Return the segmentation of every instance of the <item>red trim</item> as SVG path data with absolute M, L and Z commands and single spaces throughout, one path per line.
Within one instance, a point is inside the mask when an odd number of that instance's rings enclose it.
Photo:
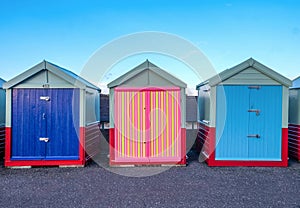
M 14 161 L 8 160 L 10 161 L 5 161 L 5 165 L 6 167 L 19 166 L 51 166 L 68 165 L 84 165 L 84 161 L 78 160 L 48 160 L 26 160 Z
M 115 160 L 115 143 L 114 130 L 115 130 L 114 128 L 110 128 L 109 131 L 109 150 L 110 154 L 109 152 L 110 156 L 110 165 L 112 165 L 114 160 Z
M 177 91 L 181 89 L 178 87 L 117 87 L 116 86 L 115 91 L 119 92 L 130 91 L 140 91 L 138 92 L 145 91 Z
M 300 125 L 294 124 L 289 124 L 288 127 L 288 151 L 289 157 L 293 158 L 299 161 L 300 161 Z
M 215 128 L 210 127 L 209 135 L 210 133 L 209 140 L 210 140 L 209 145 L 209 153 L 210 151 L 209 157 L 206 161 L 209 167 L 210 166 L 255 166 L 274 167 L 287 167 L 288 165 L 288 129 L 286 128 L 282 128 L 282 156 L 281 161 L 239 161 L 227 160 L 225 161 L 215 160 Z
M 207 162 L 209 166 L 213 166 L 215 159 L 215 138 L 216 132 L 214 127 L 209 127 L 208 136 L 208 151 L 209 157 L 207 161 Z
M 10 160 L 11 152 L 10 153 L 11 147 L 11 127 L 6 127 L 5 130 L 6 130 L 6 134 L 5 139 L 6 137 L 5 146 L 5 161 L 4 165 L 6 166 L 7 161 L 9 161 Z
M 85 164 L 84 153 L 84 145 L 85 127 L 80 127 L 80 135 L 79 156 L 79 160 L 21 160 L 15 161 L 10 160 L 11 156 L 11 127 L 6 127 L 6 133 L 5 154 L 5 160 L 4 164 L 6 167 L 19 166 L 49 166 L 70 165 L 80 165 L 80 166 Z
M 185 128 L 181 128 L 181 161 L 177 164 L 184 165 L 186 164 L 186 130 Z
M 80 127 L 80 131 L 79 140 L 80 141 L 79 146 L 79 160 L 84 161 L 85 161 L 85 135 L 86 137 L 85 131 L 85 127 Z

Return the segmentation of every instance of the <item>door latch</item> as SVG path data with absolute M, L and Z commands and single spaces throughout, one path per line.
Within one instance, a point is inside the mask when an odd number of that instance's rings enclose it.
M 43 141 L 47 143 L 49 140 L 49 138 L 42 137 L 38 139 L 40 140 L 38 141 Z
M 248 112 L 255 112 L 258 117 L 260 114 L 260 110 L 258 109 L 249 109 Z
M 250 135 L 247 135 L 248 138 L 260 138 L 260 135 L 258 134 L 254 134 Z
M 50 97 L 48 96 L 40 96 L 40 100 L 50 101 Z

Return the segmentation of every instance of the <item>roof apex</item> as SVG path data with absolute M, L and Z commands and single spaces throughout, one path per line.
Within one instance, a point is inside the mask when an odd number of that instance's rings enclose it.
M 53 73 L 63 79 L 81 88 L 87 87 L 92 88 L 97 90 L 101 89 L 82 78 L 76 74 L 70 71 L 52 63 L 48 61 L 44 60 L 27 70 L 20 74 L 3 84 L 3 88 L 7 89 L 12 87 L 33 76 L 43 70 L 47 70 Z
M 292 85 L 292 81 L 280 74 L 268 67 L 262 64 L 256 60 L 251 57 L 252 58 L 250 58 L 235 66 L 231 68 L 225 70 L 220 73 L 201 83 L 196 86 L 196 89 L 199 89 L 199 87 L 209 83 L 210 86 L 214 86 L 217 85 L 223 81 L 224 81 L 234 76 L 244 70 L 250 67 L 252 67 L 263 74 L 273 79 L 279 83 L 287 87 L 291 86 Z
M 147 59 L 146 60 L 137 66 L 119 77 L 112 81 L 107 85 L 109 89 L 110 88 L 115 87 L 120 85 L 145 70 L 150 70 L 160 76 L 168 80 L 178 86 L 186 88 L 186 84 L 174 76 L 157 66 L 151 62 Z

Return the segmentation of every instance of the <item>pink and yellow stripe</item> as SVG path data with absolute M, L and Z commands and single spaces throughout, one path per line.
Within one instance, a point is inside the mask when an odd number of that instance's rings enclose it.
M 116 160 L 129 161 L 144 161 L 153 159 L 180 157 L 180 130 L 181 126 L 180 107 L 180 92 L 179 88 L 153 89 L 135 89 L 131 88 L 129 89 L 119 87 L 115 89 L 115 156 Z

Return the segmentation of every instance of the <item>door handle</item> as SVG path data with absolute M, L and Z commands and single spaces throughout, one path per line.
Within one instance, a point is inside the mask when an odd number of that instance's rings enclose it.
M 260 135 L 258 134 L 254 134 L 250 135 L 247 135 L 248 138 L 260 138 Z
M 49 140 L 49 138 L 42 137 L 38 139 L 40 140 L 38 141 L 43 141 L 47 143 Z
M 248 112 L 255 112 L 257 116 L 260 115 L 260 110 L 258 109 L 249 109 Z
M 40 96 L 40 100 L 50 101 L 50 97 L 48 96 Z

